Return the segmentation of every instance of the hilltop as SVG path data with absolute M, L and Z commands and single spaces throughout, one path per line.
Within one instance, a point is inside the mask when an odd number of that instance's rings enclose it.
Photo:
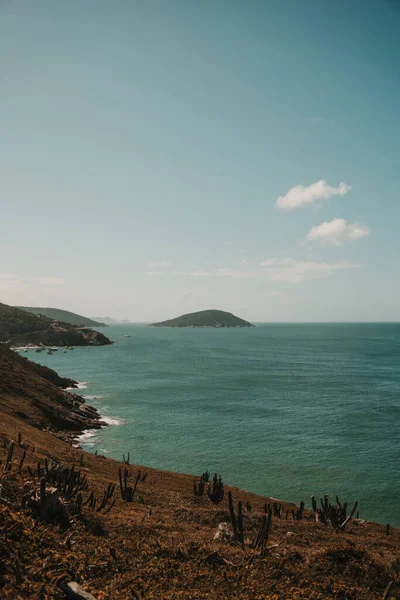
M 124 463 L 99 455 L 89 454 L 71 445 L 71 436 L 89 427 L 101 426 L 98 414 L 75 395 L 61 389 L 71 383 L 45 368 L 39 372 L 36 365 L 2 347 L 0 353 L 0 588 L 3 600 L 87 598 L 67 592 L 66 585 L 73 580 L 96 600 L 140 600 L 232 600 L 378 600 L 395 598 L 400 585 L 400 530 L 353 517 L 344 527 L 337 529 L 321 520 L 321 509 L 315 512 L 268 497 L 262 497 L 225 484 L 221 479 L 218 488 L 207 471 L 196 477 L 130 464 L 127 456 Z
M 112 343 L 108 338 L 101 333 L 90 329 L 76 327 L 67 323 L 56 321 L 44 316 L 39 316 L 21 309 L 0 303 L 0 342 L 15 346 L 22 345 L 29 345 L 72 346 L 103 345 L 107 345 Z
M 231 313 L 219 310 L 206 310 L 202 311 L 186 314 L 179 317 L 150 325 L 152 327 L 200 327 L 204 328 L 208 327 L 215 328 L 240 327 L 254 327 L 251 323 L 244 320 L 236 316 Z
M 90 319 L 104 323 L 105 325 L 109 325 L 116 324 L 118 321 L 110 317 L 106 317 L 90 317 Z
M 18 308 L 33 314 L 44 316 L 52 320 L 56 320 L 65 323 L 81 327 L 104 327 L 106 326 L 105 322 L 98 321 L 72 312 L 56 308 L 44 307 L 30 307 L 18 306 Z

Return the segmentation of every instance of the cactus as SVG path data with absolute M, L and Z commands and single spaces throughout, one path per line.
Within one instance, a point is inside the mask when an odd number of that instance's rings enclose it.
M 316 500 L 314 496 L 311 497 L 312 504 L 312 508 L 314 513 L 317 513 L 317 504 Z
M 18 471 L 21 472 L 23 464 L 25 460 L 26 456 L 26 448 L 24 448 L 24 451 L 21 459 L 19 465 Z
M 207 492 L 208 496 L 213 503 L 218 504 L 223 500 L 224 494 L 223 484 L 221 475 L 219 478 L 216 472 L 213 478 L 212 488 L 208 487 Z
M 279 504 L 279 505 L 275 502 L 273 502 L 273 515 L 279 518 L 283 517 L 282 516 L 282 511 L 283 509 L 282 504 Z
M 97 512 L 101 511 L 104 507 L 105 508 L 107 503 L 109 499 L 111 499 L 114 494 L 115 488 L 114 484 L 110 483 L 104 493 L 102 502 L 101 503 L 97 510 Z
M 197 486 L 196 481 L 195 479 L 193 483 L 194 489 L 193 487 L 194 495 L 194 496 L 198 497 L 202 497 L 204 494 L 205 485 L 205 481 L 203 478 L 203 476 L 201 476 L 199 482 Z
M 231 522 L 234 533 L 234 539 L 243 545 L 244 543 L 243 519 L 242 508 L 242 503 L 240 500 L 238 503 L 238 515 L 236 518 L 234 507 L 232 494 L 229 490 L 228 495 L 228 502 L 230 517 Z
M 207 469 L 202 475 L 202 477 L 204 481 L 204 482 L 208 483 L 210 476 L 210 474 Z
M 268 514 L 263 515 L 263 517 L 258 531 L 256 536 L 253 541 L 252 548 L 257 549 L 261 547 L 261 551 L 265 550 L 266 543 L 268 539 L 270 528 L 271 530 L 272 518 L 272 512 L 269 508 Z
M 304 501 L 301 501 L 300 505 L 296 513 L 296 520 L 300 520 L 302 519 L 305 505 L 304 506 Z
M 122 471 L 123 470 L 119 469 L 119 479 L 121 496 L 124 501 L 129 502 L 133 502 L 136 489 L 138 484 L 142 477 L 142 474 L 140 470 L 138 471 L 135 482 L 133 487 L 128 484 L 128 471 L 125 467 L 124 472 L 122 476 Z
M 76 499 L 75 508 L 76 513 L 79 514 L 81 513 L 82 503 L 82 494 L 80 491 L 77 495 Z
M 4 470 L 7 471 L 7 470 L 10 471 L 12 466 L 12 461 L 14 449 L 14 441 L 11 441 L 9 447 L 6 459 L 5 464 Z
M 342 506 L 337 496 L 336 499 L 337 504 L 333 505 L 329 503 L 329 499 L 326 494 L 323 499 L 320 499 L 321 508 L 316 511 L 316 518 L 322 521 L 326 525 L 330 525 L 335 529 L 344 529 L 346 525 L 351 519 L 357 509 L 358 502 L 356 501 L 351 512 L 347 516 L 347 509 L 348 505 L 346 501 Z

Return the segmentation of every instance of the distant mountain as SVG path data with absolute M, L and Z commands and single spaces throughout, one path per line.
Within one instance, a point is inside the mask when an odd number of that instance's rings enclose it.
M 207 310 L 183 315 L 174 319 L 152 324 L 150 327 L 201 327 L 206 328 L 210 327 L 214 328 L 237 327 L 253 327 L 254 325 L 228 312 L 217 310 Z
M 91 329 L 78 327 L 67 323 L 59 322 L 54 322 L 54 320 L 44 316 L 39 316 L 21 309 L 0 303 L 0 342 L 11 346 L 34 345 L 42 344 L 46 346 L 77 346 L 100 345 L 107 345 L 112 343 L 108 338 L 101 333 Z
M 118 322 L 112 318 L 108 317 L 90 317 L 90 319 L 106 324 L 114 324 Z
M 51 319 L 77 326 L 86 327 L 101 327 L 105 326 L 105 323 L 64 310 L 55 308 L 44 307 L 29 307 L 19 306 L 20 309 L 36 315 L 41 315 Z

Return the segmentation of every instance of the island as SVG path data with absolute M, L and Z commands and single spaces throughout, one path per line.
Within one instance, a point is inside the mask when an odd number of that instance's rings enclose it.
M 152 324 L 148 327 L 174 327 L 197 328 L 233 328 L 254 327 L 253 324 L 238 317 L 229 312 L 227 312 L 220 310 L 206 310 L 202 311 L 186 314 L 176 318 Z
M 59 347 L 72 346 L 100 346 L 112 344 L 113 342 L 100 332 L 84 327 L 80 327 L 56 320 L 40 315 L 34 314 L 21 309 L 0 303 L 0 343 L 13 347 L 28 346 L 35 346 L 39 347 L 46 346 L 55 346 Z

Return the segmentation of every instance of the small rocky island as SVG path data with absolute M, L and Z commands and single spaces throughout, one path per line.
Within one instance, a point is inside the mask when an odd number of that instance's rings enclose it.
M 161 322 L 151 324 L 149 327 L 175 327 L 198 328 L 225 328 L 254 327 L 254 325 L 236 316 L 231 313 L 219 310 L 206 310 L 202 311 L 186 314 L 179 317 Z

